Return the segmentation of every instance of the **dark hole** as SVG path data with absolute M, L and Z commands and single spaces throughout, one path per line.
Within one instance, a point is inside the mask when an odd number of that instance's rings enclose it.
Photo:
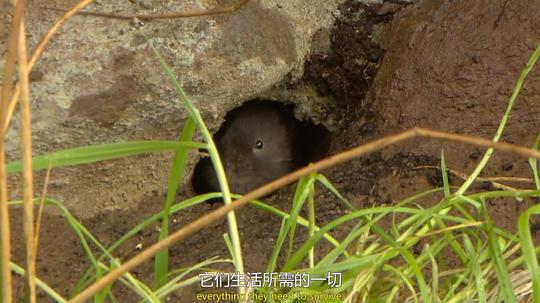
M 244 194 L 285 174 L 323 158 L 328 152 L 331 141 L 331 134 L 323 125 L 316 125 L 310 121 L 299 121 L 294 116 L 294 106 L 278 102 L 255 99 L 247 102 L 227 113 L 224 122 L 213 137 L 221 157 L 223 164 L 229 170 L 225 171 L 232 193 Z M 198 194 L 221 191 L 210 157 L 202 157 L 195 167 L 192 180 L 193 189 Z M 252 148 L 254 140 L 256 149 L 271 148 L 271 152 L 255 155 Z

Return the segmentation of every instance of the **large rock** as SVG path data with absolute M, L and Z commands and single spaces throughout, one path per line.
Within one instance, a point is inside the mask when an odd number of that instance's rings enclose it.
M 162 53 L 211 128 L 215 129 L 226 111 L 255 96 L 281 95 L 278 89 L 271 90 L 277 83 L 297 79 L 302 73 L 304 60 L 313 40 L 325 39 L 315 33 L 327 33 L 333 22 L 338 1 L 326 0 L 302 1 L 253 0 L 236 13 L 219 16 L 147 21 L 143 27 L 137 29 L 130 21 L 81 15 L 70 19 L 48 47 L 34 70 L 32 86 L 34 154 L 38 154 L 83 145 L 130 140 L 157 139 L 173 139 L 177 137 L 180 126 L 187 114 L 147 43 L 145 37 L 149 38 Z M 143 199 L 145 195 L 165 190 L 170 155 L 152 155 L 80 167 L 58 169 L 54 171 L 49 193 L 63 202 L 81 216 L 92 216 L 96 211 L 108 208 L 124 208 Z M 71 7 L 73 1 L 30 1 L 26 22 L 32 47 L 58 16 L 58 12 L 42 8 L 46 6 Z M 139 9 L 139 13 L 152 13 L 182 10 L 228 4 L 234 1 L 168 1 L 151 3 L 156 7 L 148 10 Z M 128 2 L 112 1 L 92 5 L 89 10 L 109 12 L 136 12 L 138 8 Z M 18 139 L 19 125 L 16 118 L 8 135 L 9 159 L 18 158 Z M 5 52 L 6 30 L 0 30 L 3 40 L 0 51 Z M 0 13 L 8 17 L 8 6 L 4 3 Z

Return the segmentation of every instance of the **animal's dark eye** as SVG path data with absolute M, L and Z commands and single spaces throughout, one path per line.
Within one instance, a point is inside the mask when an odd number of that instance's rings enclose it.
M 255 148 L 258 149 L 262 149 L 263 147 L 263 142 L 259 140 L 257 140 L 255 144 Z

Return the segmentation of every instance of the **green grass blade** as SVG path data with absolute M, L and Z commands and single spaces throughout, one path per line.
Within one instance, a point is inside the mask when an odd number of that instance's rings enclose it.
M 316 176 L 316 180 L 318 181 L 329 190 L 345 205 L 350 209 L 352 210 L 356 210 L 356 208 L 344 197 L 341 194 L 334 186 L 324 175 L 318 174 Z
M 376 208 L 359 210 L 358 210 L 342 216 L 337 218 L 324 226 L 303 244 L 286 262 L 282 270 L 286 272 L 291 270 L 303 259 L 307 252 L 315 243 L 321 239 L 323 235 L 327 233 L 331 230 L 340 225 L 344 223 L 355 219 L 364 218 L 374 213 L 380 213 L 378 212 L 387 213 L 390 211 L 399 211 L 416 213 L 416 210 L 403 208 L 385 207 Z
M 404 260 L 408 263 L 410 270 L 415 274 L 422 299 L 423 302 L 430 302 L 429 297 L 430 293 L 428 290 L 427 284 L 424 277 L 421 269 L 417 261 L 413 255 L 408 250 L 401 246 L 398 242 L 394 241 L 390 235 L 377 225 L 373 225 L 373 229 L 376 234 L 378 234 L 381 239 L 385 241 L 392 246 L 395 250 L 395 254 L 400 254 Z
M 442 233 L 444 237 L 448 242 L 450 246 L 457 255 L 462 262 L 464 262 L 468 259 L 465 252 L 456 240 L 451 231 L 445 231 Z M 438 227 L 442 230 L 446 230 L 448 227 L 444 222 L 444 221 L 437 217 L 434 217 L 434 221 L 437 223 Z
M 165 239 L 169 234 L 169 222 L 170 210 L 173 204 L 179 185 L 183 178 L 185 173 L 185 168 L 188 160 L 189 148 L 184 148 L 177 151 L 169 172 L 167 195 L 164 207 L 160 235 L 159 240 Z M 167 248 L 157 253 L 155 258 L 154 273 L 155 277 L 154 278 L 155 288 L 157 289 L 164 285 L 169 271 L 169 249 Z M 196 129 L 196 125 L 193 119 L 189 118 L 186 122 L 180 136 L 179 141 L 181 142 L 192 141 Z
M 537 160 L 536 158 L 529 158 L 529 163 L 533 172 L 533 175 L 535 183 L 537 190 L 540 190 L 540 178 L 538 173 Z M 540 133 L 538 133 L 533 144 L 532 149 L 537 150 L 538 150 L 540 142 Z
M 503 296 L 505 300 L 504 301 L 508 303 L 516 302 L 516 299 L 514 295 L 511 282 L 509 273 L 503 258 L 500 246 L 497 235 L 495 233 L 493 224 L 485 206 L 483 206 L 482 211 L 484 215 L 486 224 L 485 225 L 488 236 L 487 240 L 489 245 L 489 250 L 491 258 L 495 266 L 496 273 L 498 278 L 499 286 L 499 294 Z
M 165 73 L 172 83 L 175 89 L 180 96 L 180 99 L 184 105 L 190 116 L 194 121 L 201 132 L 208 146 L 207 147 L 223 196 L 224 203 L 227 205 L 231 203 L 231 199 L 230 190 L 219 154 L 211 135 L 202 118 L 198 110 L 196 109 L 178 81 L 172 70 L 161 55 L 159 51 L 147 37 L 146 39 L 148 43 L 155 55 Z M 243 257 L 242 255 L 241 244 L 236 217 L 234 211 L 232 211 L 227 214 L 227 219 L 229 227 L 229 231 L 234 249 L 235 261 L 235 267 L 239 273 L 244 273 Z M 241 288 L 239 292 L 243 293 L 246 289 Z
M 518 231 L 522 250 L 525 260 L 525 262 L 529 271 L 531 278 L 533 293 L 533 302 L 540 303 L 540 273 L 538 267 L 538 262 L 532 237 L 530 230 L 530 218 L 532 214 L 536 215 L 540 214 L 540 205 L 536 205 L 523 212 L 520 216 L 518 222 Z
M 431 293 L 431 301 L 429 302 L 437 303 L 441 302 L 441 301 L 438 294 L 439 292 L 439 267 L 433 253 L 432 253 L 430 245 L 426 245 L 426 251 L 428 255 L 431 262 L 432 268 L 432 272 L 431 276 L 432 282 L 430 293 Z
M 301 269 L 297 272 L 304 272 L 308 273 L 312 275 L 325 275 L 329 272 L 343 272 L 343 271 L 356 269 L 357 272 L 359 268 L 360 269 L 365 269 L 373 267 L 373 264 L 377 262 L 378 259 L 384 259 L 382 254 L 377 253 L 366 256 L 354 256 L 346 259 L 346 260 L 332 264 L 329 266 L 317 266 L 312 269 Z
M 100 303 L 104 302 L 107 297 L 110 297 L 111 294 L 112 284 L 108 284 L 108 285 L 104 287 L 99 291 L 97 293 L 94 297 L 94 302 L 96 303 Z M 98 280 L 106 273 L 105 270 L 98 266 L 96 269 L 96 281 Z
M 111 291 L 112 287 L 112 284 L 108 284 L 102 289 L 94 296 L 94 302 L 96 303 L 100 303 L 104 302 L 106 298 L 111 296 L 112 295 Z M 94 280 L 99 280 L 106 272 L 108 269 L 105 265 L 101 266 L 98 265 L 96 269 L 96 279 Z M 119 263 L 118 262 L 111 262 L 111 268 L 116 268 L 119 266 L 115 266 Z
M 314 195 L 315 189 L 314 182 L 311 182 L 310 187 L 309 185 L 308 202 L 308 219 L 309 223 L 308 232 L 309 237 L 313 236 L 315 232 L 315 219 L 316 215 L 315 208 Z M 309 267 L 312 268 L 315 266 L 315 247 L 312 247 L 309 252 L 308 256 L 309 262 Z
M 310 183 L 313 183 L 313 179 L 309 177 L 302 177 L 298 182 L 293 199 L 293 203 L 291 209 L 291 211 L 283 223 L 274 246 L 272 255 L 267 268 L 267 272 L 273 272 L 277 263 L 277 259 L 284 243 L 288 232 L 289 234 L 289 247 L 287 253 L 287 257 L 292 251 L 292 247 L 294 239 L 294 232 L 298 217 L 299 212 L 308 195 Z
M 358 238 L 361 234 L 365 233 L 365 229 L 363 228 L 361 222 L 352 229 L 341 243 L 335 248 L 324 256 L 323 259 L 318 262 L 317 267 L 323 267 L 328 266 L 332 263 L 337 260 L 339 256 L 345 252 L 348 245 L 354 240 Z
M 279 217 L 287 219 L 289 216 L 289 214 L 260 201 L 255 200 L 250 202 L 250 204 L 265 211 L 275 215 Z M 331 244 L 336 247 L 340 245 L 340 242 L 333 238 L 330 234 L 326 233 L 323 237 Z M 297 223 L 305 227 L 309 227 L 309 221 L 302 217 L 300 215 L 297 219 Z M 318 232 L 321 228 L 315 225 L 313 231 Z M 350 255 L 344 250 L 344 255 L 348 257 Z
M 228 233 L 224 233 L 223 236 L 226 246 L 229 252 L 229 253 L 233 259 L 233 263 L 235 263 L 234 258 L 235 257 L 234 253 L 234 249 L 232 243 L 232 242 Z
M 118 281 L 132 290 L 139 296 L 144 299 L 144 302 L 155 303 L 162 303 L 155 295 L 150 288 L 143 283 L 128 272 L 121 277 Z M 99 267 L 104 271 L 109 271 L 117 268 L 121 265 L 118 259 L 111 259 L 111 266 L 109 267 L 102 263 L 99 263 Z M 109 297 L 114 302 L 118 302 L 110 292 Z
M 450 186 L 448 176 L 444 151 L 444 150 L 445 149 L 441 150 L 441 171 L 443 183 L 444 195 L 445 197 L 449 197 L 451 193 L 450 192 Z
M 68 301 L 61 296 L 61 295 L 56 292 L 49 286 L 41 280 L 40 279 L 36 277 L 36 286 L 49 296 L 53 300 L 58 303 L 65 303 Z M 23 268 L 12 262 L 11 265 L 11 270 L 18 275 L 22 277 L 24 277 L 26 272 Z
M 157 290 L 156 290 L 155 294 L 158 298 L 163 299 L 168 295 L 183 286 L 194 282 L 193 278 L 197 281 L 199 279 L 197 275 L 193 277 L 184 279 L 187 275 L 191 273 L 196 271 L 203 272 L 217 272 L 217 270 L 208 268 L 209 265 L 221 263 L 232 263 L 232 261 L 227 259 L 217 259 L 217 257 L 213 257 L 203 261 L 192 266 L 171 272 L 170 275 L 178 275 L 178 276 L 171 278 L 164 286 Z
M 406 287 L 408 288 L 411 293 L 413 297 L 415 302 L 418 302 L 417 293 L 416 295 L 416 290 L 414 289 L 413 282 L 401 271 L 392 266 L 385 264 L 384 266 L 384 270 L 388 270 L 392 272 L 397 276 L 404 282 Z M 394 302 L 394 300 L 387 300 L 388 303 Z M 396 291 L 398 290 L 397 288 Z
M 173 151 L 181 150 L 187 148 L 199 149 L 207 146 L 201 143 L 191 142 L 157 141 L 133 141 L 129 142 L 107 144 L 79 147 L 51 153 L 45 155 L 37 156 L 32 159 L 32 166 L 34 170 L 39 170 L 58 167 L 86 164 L 107 160 L 115 159 L 139 154 L 156 152 Z M 10 173 L 20 172 L 22 169 L 22 164 L 20 160 L 7 164 L 7 172 Z
M 275 245 L 274 244 L 272 255 L 271 254 L 270 260 L 267 266 L 266 272 L 270 272 L 268 273 L 274 272 L 275 269 L 277 264 L 277 259 L 278 259 L 281 248 L 285 240 L 287 233 L 287 229 L 286 227 L 289 221 L 289 216 L 283 218 Z
M 516 100 L 520 92 L 524 82 L 527 76 L 532 69 L 535 64 L 540 56 L 540 43 L 530 57 L 525 67 L 521 72 L 519 77 L 517 80 L 505 112 L 502 118 L 493 140 L 495 142 L 499 141 L 505 128 Z M 494 148 L 489 148 L 485 153 L 481 160 L 474 170 L 467 179 L 458 190 L 456 193 L 458 195 L 463 195 L 466 191 L 480 174 L 481 172 L 487 164 L 492 155 L 494 151 Z
M 474 277 L 475 284 L 477 292 L 478 302 L 483 303 L 487 302 L 487 296 L 485 288 L 486 282 L 484 277 L 479 259 L 478 253 L 474 247 L 469 237 L 465 234 L 463 234 L 463 239 L 465 250 L 468 254 L 469 266 L 471 272 Z
M 309 175 L 311 176 L 302 177 L 299 181 L 294 195 L 291 212 L 285 227 L 285 231 L 289 231 L 289 244 L 287 254 L 287 258 L 292 254 L 295 232 L 296 232 L 297 220 L 300 211 L 302 207 L 306 201 L 308 197 L 314 181 L 313 175 Z

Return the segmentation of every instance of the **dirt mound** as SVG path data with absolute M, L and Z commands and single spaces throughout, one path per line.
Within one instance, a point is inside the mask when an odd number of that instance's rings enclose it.
M 490 0 L 460 1 L 428 1 L 418 6 L 408 6 L 397 13 L 389 27 L 382 35 L 382 42 L 386 52 L 373 86 L 372 96 L 378 136 L 397 132 L 416 126 L 492 138 L 505 111 L 517 78 L 540 40 L 540 7 L 536 0 Z M 502 137 L 502 141 L 531 146 L 540 127 L 540 66 L 536 66 L 529 75 L 518 98 Z M 533 177 L 527 159 L 512 155 L 499 153 L 495 155 L 482 175 L 487 176 Z M 444 143 L 448 167 L 468 174 L 474 169 L 482 152 L 475 148 L 461 145 Z M 394 147 L 386 151 L 387 156 L 403 150 L 439 157 L 443 144 L 439 141 L 417 139 Z M 501 226 L 514 230 L 516 226 L 517 216 L 526 206 L 522 203 L 518 205 L 512 202 L 493 204 L 492 212 Z M 531 185 L 513 184 L 519 188 Z
M 428 127 L 452 132 L 472 134 L 489 138 L 493 136 L 505 110 L 516 80 L 532 52 L 540 40 L 540 8 L 534 0 L 507 1 L 503 0 L 489 1 L 471 1 L 428 1 L 422 6 L 410 6 L 400 11 L 395 17 L 389 28 L 383 35 L 383 44 L 387 51 L 374 84 L 374 101 L 380 134 L 390 133 L 416 126 Z M 503 140 L 530 146 L 540 124 L 538 102 L 540 98 L 540 68 L 535 68 L 529 76 L 519 97 L 504 135 Z M 452 158 L 456 164 L 467 162 L 468 156 L 460 150 Z M 421 143 L 421 149 L 439 153 L 438 147 L 430 148 L 431 142 Z

